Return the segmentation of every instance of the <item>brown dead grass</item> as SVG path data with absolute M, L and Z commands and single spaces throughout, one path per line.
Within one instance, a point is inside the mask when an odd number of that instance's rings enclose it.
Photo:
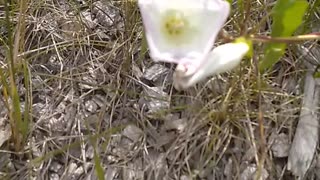
M 291 142 L 299 115 L 304 67 L 296 54 L 289 49 L 285 57 L 268 72 L 258 75 L 253 60 L 245 59 L 241 66 L 232 72 L 223 74 L 183 92 L 178 92 L 174 90 L 170 81 L 170 72 L 162 86 L 170 103 L 170 107 L 151 114 L 146 107 L 146 103 L 162 97 L 147 97 L 145 93 L 149 87 L 156 86 L 151 82 L 146 82 L 141 76 L 153 63 L 141 46 L 142 42 L 142 25 L 136 3 L 127 1 L 101 1 L 103 6 L 90 1 L 42 0 L 30 2 L 26 19 L 25 50 L 21 55 L 28 61 L 32 94 L 32 121 L 27 143 L 21 152 L 13 152 L 13 145 L 8 141 L 0 151 L 0 164 L 7 164 L 0 167 L 0 177 L 6 179 L 96 179 L 99 174 L 97 169 L 102 168 L 105 179 L 242 179 L 249 167 L 258 167 L 262 175 L 267 171 L 270 179 L 289 179 L 294 178 L 286 170 L 286 158 L 275 158 L 271 149 L 272 135 L 285 133 Z M 272 6 L 271 2 L 252 1 L 251 13 L 246 23 L 250 27 L 258 23 Z M 237 36 L 241 25 L 241 13 L 235 9 L 225 28 L 232 35 Z M 143 134 L 137 139 L 127 139 L 124 132 L 129 125 L 135 125 Z M 22 99 L 24 92 L 23 75 L 19 73 L 17 82 Z M 256 32 L 260 34 L 268 34 L 270 19 Z M 165 128 L 171 121 L 183 128 Z M 1 58 L 1 66 L 6 68 L 6 62 Z M 262 48 L 257 45 L 256 50 L 258 56 Z M 172 74 L 172 66 L 165 64 Z M 310 177 L 316 176 L 311 172 Z

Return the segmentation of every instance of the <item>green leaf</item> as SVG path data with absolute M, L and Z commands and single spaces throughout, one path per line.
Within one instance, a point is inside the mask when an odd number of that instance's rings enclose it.
M 104 180 L 104 171 L 101 165 L 101 161 L 99 156 L 95 148 L 94 149 L 94 161 L 96 173 L 98 180 Z
M 308 6 L 308 2 L 305 0 L 278 0 L 276 4 L 272 10 L 272 14 L 273 20 L 271 36 L 274 37 L 288 37 L 292 35 L 301 24 L 306 10 Z M 264 50 L 265 56 L 261 62 L 259 67 L 261 71 L 263 71 L 269 68 L 277 62 L 278 62 L 282 55 L 285 53 L 286 45 L 285 43 L 270 43 L 266 45 Z
M 259 67 L 261 72 L 269 68 L 273 65 L 280 60 L 281 56 L 285 53 L 286 45 L 287 44 L 281 43 L 269 43 L 265 48 L 264 53 L 265 55 L 262 61 L 261 60 Z

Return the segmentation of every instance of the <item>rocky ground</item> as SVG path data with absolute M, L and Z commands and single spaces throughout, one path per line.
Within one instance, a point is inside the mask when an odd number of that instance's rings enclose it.
M 19 53 L 28 64 L 29 78 L 20 72 L 15 78 L 18 89 L 22 111 L 25 110 L 26 94 L 30 94 L 32 101 L 31 121 L 28 126 L 28 135 L 25 146 L 17 153 L 14 148 L 8 110 L 4 99 L 0 103 L 0 179 L 48 179 L 52 180 L 65 179 L 104 179 L 108 180 L 169 179 L 187 180 L 192 179 L 239 179 L 244 180 L 255 179 L 258 174 L 263 179 L 294 179 L 293 171 L 287 170 L 287 162 L 293 159 L 289 157 L 297 147 L 292 145 L 297 125 L 301 117 L 301 110 L 308 101 L 304 92 L 311 94 L 318 92 L 317 78 L 305 72 L 314 72 L 320 56 L 319 43 L 312 41 L 302 44 L 290 46 L 286 55 L 274 68 L 261 76 L 257 76 L 254 63 L 248 60 L 242 63 L 241 68 L 229 73 L 222 74 L 180 93 L 172 87 L 172 76 L 174 65 L 153 62 L 148 55 L 142 36 L 142 22 L 135 2 L 125 1 L 87 1 L 43 0 L 29 2 L 25 34 L 25 51 Z M 320 162 L 317 145 L 316 153 L 311 150 L 311 160 L 304 148 L 297 152 L 302 160 L 308 159 L 311 166 L 306 175 L 306 179 L 320 179 Z M 256 2 L 252 2 L 253 6 L 252 17 L 248 24 L 253 24 L 265 15 Z M 9 66 L 6 59 L 6 48 L 2 43 L 1 48 L 0 67 L 5 71 Z M 225 28 L 233 35 L 234 21 L 229 21 Z M 30 90 L 24 86 L 27 77 L 31 85 Z M 315 83 L 306 87 L 306 79 Z M 237 12 L 233 12 L 233 18 L 237 19 Z M 6 30 L 2 29 L 2 36 L 6 36 Z M 315 94 L 311 99 L 319 97 Z M 312 112 L 317 114 L 317 108 Z M 315 103 L 312 107 L 319 107 Z M 259 78 L 262 84 L 257 83 Z M 0 84 L 2 91 L 4 86 Z

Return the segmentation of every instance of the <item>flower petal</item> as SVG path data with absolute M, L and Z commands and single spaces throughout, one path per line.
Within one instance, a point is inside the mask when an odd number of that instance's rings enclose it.
M 192 72 L 194 72 L 193 74 L 189 73 L 189 68 L 183 64 L 178 64 L 174 76 L 174 85 L 176 89 L 185 89 L 208 77 L 209 76 L 225 72 L 230 70 L 234 68 L 238 65 L 245 54 L 249 51 L 249 47 L 247 43 L 241 42 L 235 43 L 228 43 L 217 47 L 211 52 L 207 56 L 205 61 L 195 70 L 191 69 Z
M 202 60 L 210 50 L 218 33 L 222 27 L 226 20 L 230 10 L 229 3 L 223 0 L 138 0 L 138 3 L 144 24 L 146 36 L 150 51 L 150 54 L 153 60 L 159 61 L 188 64 L 195 66 L 201 64 L 200 60 Z

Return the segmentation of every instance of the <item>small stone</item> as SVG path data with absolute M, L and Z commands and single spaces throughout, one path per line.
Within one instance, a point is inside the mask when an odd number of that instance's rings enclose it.
M 112 155 L 108 155 L 107 158 L 107 160 L 111 163 L 116 163 L 117 162 L 117 158 L 116 157 Z
M 229 158 L 224 170 L 224 174 L 227 178 L 225 179 L 232 179 L 232 171 L 233 163 L 232 158 Z
M 9 153 L 0 152 L 0 169 L 4 169 L 7 168 L 8 170 L 7 164 L 10 163 L 11 160 L 10 159 Z
M 83 11 L 85 12 L 81 12 L 82 18 L 83 16 L 83 21 L 86 26 L 91 29 L 94 29 L 97 25 L 97 24 L 96 20 L 92 19 L 93 16 L 92 16 L 91 12 L 87 11 Z
M 122 175 L 123 179 L 129 180 L 144 179 L 143 176 L 144 175 L 142 165 L 142 160 L 138 158 L 132 163 L 133 162 L 128 163 L 127 167 L 124 167 L 122 170 Z
M 0 118 L 0 146 L 1 148 L 2 144 L 11 138 L 11 128 L 10 124 L 5 123 L 5 118 Z
M 164 173 L 165 172 L 166 172 L 168 167 L 167 166 L 166 159 L 165 161 L 166 157 L 165 153 L 159 153 L 159 152 L 154 150 L 150 150 L 148 155 L 146 159 L 148 163 L 151 166 L 152 170 Z
M 94 155 L 94 150 L 93 146 L 89 146 L 87 150 L 86 151 L 86 158 L 91 159 L 93 159 Z
M 84 169 L 83 166 L 79 166 L 74 172 L 74 176 L 78 177 L 84 173 Z
M 138 141 L 143 134 L 143 131 L 139 128 L 136 126 L 132 124 L 129 125 L 123 130 L 122 135 L 128 138 L 134 142 Z
M 165 121 L 165 124 L 164 125 L 166 130 L 178 130 L 179 132 L 183 132 L 187 125 L 187 119 L 183 118 L 181 119 L 173 120 L 169 120 Z
M 162 76 L 168 73 L 169 71 L 170 70 L 166 67 L 160 64 L 154 64 L 154 65 L 147 69 L 146 70 L 143 75 L 143 79 L 144 78 L 150 81 L 155 81 L 161 77 Z
M 273 140 L 272 144 L 271 149 L 273 153 L 274 157 L 281 158 L 288 157 L 289 153 L 290 146 L 289 139 L 288 135 L 281 133 L 282 134 L 273 135 L 273 137 L 269 139 L 273 139 Z
M 145 98 L 146 100 L 146 104 L 149 110 L 148 114 L 149 113 L 152 113 L 163 110 L 168 109 L 170 105 L 169 100 L 168 94 L 164 92 L 162 87 L 146 87 L 148 88 L 144 88 L 144 93 L 145 93 L 147 97 Z
M 241 174 L 240 176 L 240 180 L 254 180 L 252 179 L 266 180 L 269 176 L 268 172 L 263 168 L 261 171 L 259 179 L 257 176 L 256 178 L 257 173 L 257 169 L 258 170 L 256 165 L 254 164 L 250 164 L 250 166 L 249 164 Z
M 227 91 L 228 83 L 227 83 L 228 81 L 224 79 L 220 76 L 218 76 L 220 75 L 216 76 L 212 78 L 208 81 L 208 87 L 212 92 L 213 93 L 216 95 L 220 95 Z
M 157 137 L 155 142 L 154 147 L 158 149 L 166 145 L 171 143 L 169 142 L 173 142 L 176 138 L 177 137 L 174 132 L 164 132 L 166 133 L 162 133 L 159 137 Z
M 94 78 L 89 75 L 85 75 L 87 76 L 83 76 L 82 79 L 84 82 L 87 82 L 91 84 L 98 84 L 95 78 Z M 86 83 L 79 83 L 79 87 L 82 89 L 94 89 L 94 87 Z
M 110 36 L 109 37 L 106 33 L 99 29 L 97 29 L 96 32 L 97 35 L 100 39 L 109 40 L 111 39 Z
M 187 176 L 188 175 L 182 175 L 180 178 L 180 180 L 192 180 L 192 178 Z
M 96 1 L 98 2 L 95 2 L 93 8 L 93 12 L 96 16 L 97 20 L 97 22 L 105 27 L 109 27 L 114 26 L 120 24 L 121 18 L 120 12 L 113 6 L 109 3 L 104 3 L 100 1 Z
M 62 165 L 55 161 L 53 161 L 50 166 L 49 169 L 51 171 L 55 173 L 59 173 L 58 172 L 62 167 Z
M 50 174 L 50 175 L 49 179 L 52 180 L 59 180 L 60 178 L 58 174 L 57 173 L 54 173 Z
M 96 112 L 98 107 L 96 103 L 92 100 L 89 100 L 85 102 L 85 106 L 86 110 L 92 113 Z
M 247 150 L 242 158 L 242 162 L 243 161 L 249 162 L 253 160 L 255 156 L 255 150 L 253 146 L 252 146 L 248 149 Z
M 104 106 L 105 106 L 106 102 L 106 97 L 99 94 L 97 94 L 93 96 L 92 99 L 98 106 L 100 108 Z
M 109 166 L 106 171 L 105 176 L 105 180 L 114 180 L 114 179 L 117 175 L 119 173 L 119 169 Z
M 73 174 L 74 172 L 77 168 L 77 164 L 75 163 L 70 163 L 68 167 L 68 172 L 69 174 Z

